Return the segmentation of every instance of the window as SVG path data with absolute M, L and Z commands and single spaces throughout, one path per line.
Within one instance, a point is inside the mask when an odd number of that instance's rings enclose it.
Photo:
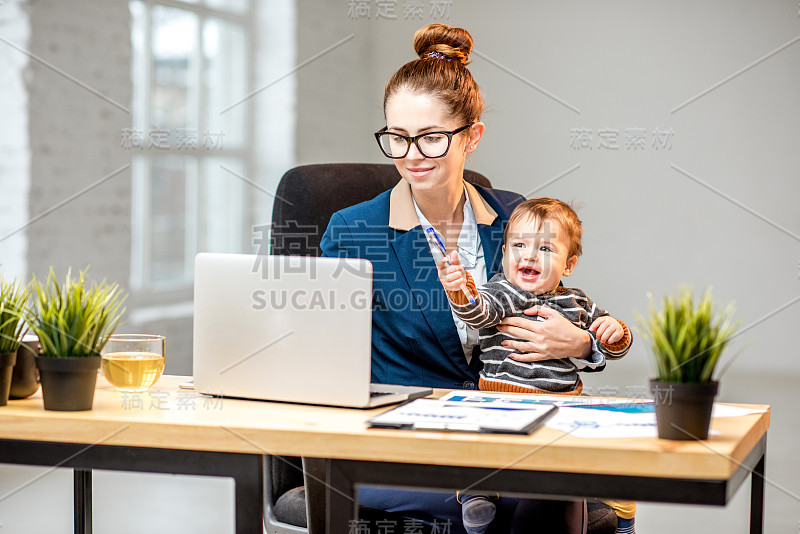
M 200 251 L 241 252 L 250 250 L 252 222 L 249 217 L 247 174 L 252 167 L 250 103 L 245 97 L 250 91 L 251 64 L 250 45 L 252 17 L 250 0 L 213 0 L 177 1 L 134 0 L 130 3 L 132 26 L 134 103 L 132 128 L 123 134 L 123 146 L 131 150 L 133 185 L 132 248 L 132 289 L 142 293 L 155 293 L 191 289 L 194 257 Z

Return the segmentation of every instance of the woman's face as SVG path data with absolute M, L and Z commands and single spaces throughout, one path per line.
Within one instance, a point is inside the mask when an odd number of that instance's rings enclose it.
M 412 143 L 405 158 L 393 160 L 402 178 L 408 181 L 414 192 L 428 192 L 461 184 L 466 154 L 472 151 L 479 140 L 483 125 L 479 124 L 453 136 L 450 147 L 446 155 L 440 158 L 427 158 L 420 153 L 416 146 Z M 445 104 L 428 94 L 417 94 L 402 90 L 393 95 L 387 102 L 385 112 L 388 131 L 412 137 L 428 132 L 456 130 L 464 125 L 450 115 L 449 110 Z

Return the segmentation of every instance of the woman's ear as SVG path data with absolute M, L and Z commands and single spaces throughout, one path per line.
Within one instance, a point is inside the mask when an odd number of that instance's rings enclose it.
M 474 151 L 479 143 L 485 129 L 485 125 L 481 122 L 477 122 L 470 127 L 467 131 L 469 135 L 468 134 L 467 143 L 465 149 L 466 153 L 470 153 Z

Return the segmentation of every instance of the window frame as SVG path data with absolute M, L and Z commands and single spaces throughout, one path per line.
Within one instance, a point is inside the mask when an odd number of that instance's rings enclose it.
M 244 96 L 251 94 L 254 83 L 254 46 L 257 1 L 247 0 L 247 7 L 241 14 L 210 7 L 200 2 L 194 3 L 177 0 L 131 0 L 128 5 L 138 4 L 142 11 L 142 49 L 145 53 L 143 59 L 132 46 L 132 72 L 133 94 L 132 129 L 145 133 L 145 148 L 132 154 L 131 279 L 131 296 L 133 307 L 162 305 L 179 302 L 178 307 L 185 308 L 181 301 L 192 300 L 194 257 L 196 253 L 205 250 L 202 232 L 202 208 L 204 204 L 208 161 L 219 158 L 236 160 L 245 176 L 250 175 L 254 165 L 254 124 L 251 102 L 245 99 L 239 106 L 246 106 L 244 112 L 243 143 L 240 147 L 228 148 L 223 140 L 221 149 L 206 149 L 201 147 L 203 130 L 213 130 L 206 122 L 208 91 L 204 82 L 205 70 L 203 33 L 207 20 L 214 19 L 236 24 L 243 30 Z M 191 53 L 192 66 L 187 107 L 187 122 L 196 121 L 199 147 L 194 150 L 182 150 L 171 144 L 168 149 L 146 148 L 149 130 L 159 126 L 151 124 L 152 98 L 154 91 L 154 58 L 152 52 L 152 11 L 157 5 L 193 13 L 197 19 L 195 31 L 196 45 Z M 193 174 L 186 172 L 185 196 L 186 206 L 184 233 L 183 273 L 179 280 L 152 281 L 152 229 L 150 189 L 153 166 L 158 157 L 178 156 L 187 159 L 187 168 L 194 168 Z M 253 225 L 252 200 L 244 193 L 241 197 L 239 226 L 241 241 L 233 245 L 234 251 L 247 250 L 246 234 Z

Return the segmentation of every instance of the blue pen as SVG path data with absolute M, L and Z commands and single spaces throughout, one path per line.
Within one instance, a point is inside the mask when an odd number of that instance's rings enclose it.
M 452 265 L 447 254 L 444 244 L 439 236 L 433 227 L 429 227 L 426 231 L 427 238 L 439 251 L 443 257 L 447 259 L 447 264 Z M 461 287 L 464 294 L 467 298 L 470 304 L 475 304 L 475 300 L 471 295 L 467 287 L 466 282 L 464 282 Z

